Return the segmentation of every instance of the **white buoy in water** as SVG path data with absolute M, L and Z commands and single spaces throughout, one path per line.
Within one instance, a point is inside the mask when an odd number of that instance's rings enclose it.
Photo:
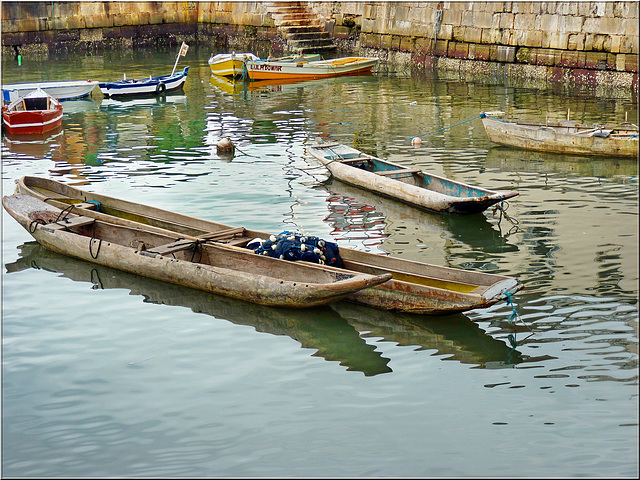
M 220 140 L 217 144 L 217 153 L 220 154 L 225 154 L 230 155 L 228 154 L 233 154 L 235 150 L 235 146 L 229 137 L 225 137 L 225 138 Z
M 420 146 L 422 143 L 422 141 L 420 137 L 413 137 L 412 140 L 412 145 L 416 147 Z

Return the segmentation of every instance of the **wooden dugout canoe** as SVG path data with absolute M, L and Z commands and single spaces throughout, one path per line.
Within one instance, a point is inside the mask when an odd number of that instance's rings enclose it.
M 323 164 L 335 178 L 343 182 L 405 203 L 431 212 L 455 214 L 470 214 L 482 212 L 491 206 L 518 195 L 518 192 L 500 192 L 466 184 L 425 172 L 417 168 L 409 168 L 366 154 L 354 148 L 335 142 L 325 143 L 317 140 L 316 143 L 307 147 L 307 152 Z
M 514 122 L 498 118 L 485 111 L 480 116 L 487 135 L 491 141 L 503 145 L 522 149 L 546 152 L 582 155 L 633 157 L 638 157 L 638 127 L 630 123 L 625 123 L 609 128 L 603 126 L 587 127 L 571 121 L 543 124 Z
M 513 294 L 524 287 L 517 279 L 511 277 L 440 266 L 340 247 L 339 252 L 347 271 L 377 275 L 392 273 L 392 279 L 381 284 L 347 295 L 347 300 L 385 310 L 400 311 L 419 314 L 441 315 L 487 307 L 505 299 L 506 293 Z M 40 199 L 61 209 L 74 204 L 73 212 L 81 212 L 83 216 L 99 219 L 107 219 L 111 222 L 163 233 L 170 232 L 190 239 L 207 234 L 210 241 L 219 243 L 221 248 L 237 248 L 256 238 L 268 239 L 270 234 L 240 227 L 234 228 L 227 225 L 196 218 L 153 207 L 79 189 L 54 180 L 26 175 L 17 181 L 17 191 Z M 249 250 L 242 249 L 252 255 Z
M 28 231 L 43 247 L 69 256 L 143 276 L 264 305 L 295 308 L 306 308 L 330 303 L 358 290 L 379 284 L 390 279 L 390 274 L 366 274 L 319 267 L 306 262 L 287 262 L 212 243 L 187 240 L 176 234 L 153 232 L 138 226 L 119 225 L 106 218 L 100 220 L 58 208 L 29 195 L 16 194 L 3 197 L 3 205 L 6 211 Z

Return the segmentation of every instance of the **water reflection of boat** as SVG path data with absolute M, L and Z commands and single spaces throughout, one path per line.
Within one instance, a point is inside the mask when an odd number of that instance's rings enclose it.
M 151 97 L 135 98 L 125 99 L 103 98 L 99 106 L 112 109 L 128 109 L 138 107 L 149 107 L 160 106 L 166 104 L 174 104 L 181 103 L 186 104 L 187 100 L 187 96 L 183 94 L 167 94 L 167 95 Z
M 127 289 L 134 295 L 144 296 L 143 302 L 186 307 L 197 313 L 202 313 L 240 325 L 252 326 L 256 331 L 278 335 L 286 335 L 299 342 L 303 348 L 316 349 L 314 356 L 320 356 L 329 361 L 337 361 L 351 371 L 360 371 L 369 376 L 390 372 L 388 360 L 375 350 L 375 346 L 368 345 L 350 325 L 334 310 L 324 307 L 302 311 L 261 306 L 242 301 L 203 292 L 139 276 L 65 256 L 45 249 L 36 242 L 28 242 L 20 246 L 20 258 L 15 262 L 6 264 L 7 273 L 17 272 L 30 268 L 40 269 L 57 273 L 74 281 L 91 283 L 93 289 Z
M 100 103 L 92 98 L 84 98 L 80 99 L 68 100 L 63 102 L 64 113 L 64 117 L 70 115 L 82 113 L 86 113 L 93 110 L 98 110 Z
M 210 75 L 210 83 L 217 89 L 227 94 L 233 95 L 241 92 L 247 89 L 249 82 L 239 78 L 227 77 L 215 75 Z
M 55 129 L 42 134 L 23 134 L 15 135 L 6 131 L 4 137 L 4 144 L 12 153 L 32 156 L 36 158 L 43 158 L 49 152 L 56 147 L 63 136 L 64 131 L 62 125 L 58 125 Z
M 275 79 L 255 80 L 248 82 L 248 90 L 263 90 L 275 92 L 280 92 L 286 90 L 288 85 L 294 85 L 295 87 L 312 86 L 317 86 L 317 82 L 304 78 L 286 78 L 282 79 Z M 342 77 L 331 77 L 328 81 L 342 83 L 349 81 L 353 82 L 353 79 L 349 80 L 350 76 L 346 78 Z M 369 72 L 363 72 L 358 79 L 360 82 L 360 77 L 373 77 L 373 73 Z
M 484 214 L 460 216 L 454 215 L 440 215 L 422 211 L 362 189 L 351 186 L 331 178 L 318 187 L 328 191 L 331 195 L 330 214 L 326 219 L 342 230 L 336 232 L 338 237 L 345 233 L 345 238 L 358 232 L 365 238 L 378 238 L 381 243 L 388 237 L 398 234 L 406 240 L 406 236 L 410 234 L 407 227 L 411 226 L 411 231 L 415 232 L 413 243 L 425 242 L 427 237 L 433 237 L 434 241 L 462 242 L 473 248 L 481 248 L 485 251 L 517 251 L 517 246 L 507 242 L 508 232 L 513 225 L 506 221 L 501 222 L 497 230 Z M 360 203 L 360 215 L 352 215 L 354 202 Z M 377 221 L 373 222 L 369 220 L 374 217 Z M 343 201 L 335 200 L 342 197 Z M 379 224 L 384 223 L 384 228 Z M 344 207 L 338 207 L 341 203 Z
M 564 173 L 598 177 L 633 176 L 638 175 L 638 162 L 636 158 L 590 157 L 575 155 L 566 155 L 543 152 L 530 151 L 508 147 L 496 146 L 489 148 L 486 159 L 486 166 L 500 171 L 511 172 L 546 173 Z
M 487 334 L 475 323 L 462 314 L 443 317 L 432 316 L 422 317 L 408 314 L 387 312 L 345 302 L 339 302 L 330 306 L 364 337 L 374 337 L 403 346 L 416 346 L 418 350 L 436 350 L 435 355 L 447 355 L 446 360 L 455 360 L 465 364 L 472 364 L 484 368 L 499 368 L 508 367 L 523 362 L 522 354 L 501 341 Z

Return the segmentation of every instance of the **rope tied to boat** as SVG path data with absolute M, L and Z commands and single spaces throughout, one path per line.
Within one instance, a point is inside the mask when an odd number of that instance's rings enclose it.
M 499 228 L 503 218 L 503 217 L 512 224 L 512 226 L 507 235 L 511 235 L 519 230 L 519 221 L 510 216 L 507 212 L 510 204 L 506 201 L 502 199 L 502 196 L 500 196 L 501 200 L 500 203 L 495 205 L 492 211 L 492 214 L 495 218 L 496 212 L 500 212 L 498 223 Z
M 93 204 L 96 206 L 96 211 L 99 212 L 100 212 L 101 204 L 99 201 L 90 199 L 86 199 L 85 202 Z
M 42 225 L 46 225 L 46 222 L 43 220 L 39 218 L 34 220 L 30 223 L 29 228 L 28 230 L 30 234 L 33 234 L 37 228 L 38 224 Z
M 68 216 L 71 212 L 75 206 L 73 204 L 68 207 L 67 207 L 59 213 L 54 223 L 58 223 L 58 222 L 66 220 Z M 64 216 L 61 215 L 65 214 L 64 215 Z
M 447 127 L 444 127 L 440 129 L 423 134 L 425 135 L 429 135 L 443 131 L 472 121 L 480 118 L 484 118 L 485 114 L 481 112 L 481 114 L 477 116 L 472 118 L 458 123 Z M 411 140 L 418 137 L 412 136 L 408 138 Z
M 518 319 L 530 333 L 523 341 L 535 334 L 529 327 L 522 319 L 519 315 L 516 309 L 511 296 L 511 292 L 503 292 L 506 298 L 507 304 L 513 310 L 508 320 L 508 323 L 515 323 Z M 514 349 L 517 345 L 514 335 L 509 335 L 509 338 Z

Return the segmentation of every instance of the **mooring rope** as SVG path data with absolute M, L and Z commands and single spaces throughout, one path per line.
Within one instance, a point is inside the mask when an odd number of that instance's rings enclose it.
M 454 127 L 470 122 L 479 118 L 483 118 L 484 114 L 480 114 L 480 115 L 453 125 L 446 127 L 444 127 L 440 129 L 423 134 L 426 135 L 430 135 L 434 133 L 440 132 Z M 413 137 L 408 137 L 411 139 L 415 138 L 415 136 L 411 136 Z

